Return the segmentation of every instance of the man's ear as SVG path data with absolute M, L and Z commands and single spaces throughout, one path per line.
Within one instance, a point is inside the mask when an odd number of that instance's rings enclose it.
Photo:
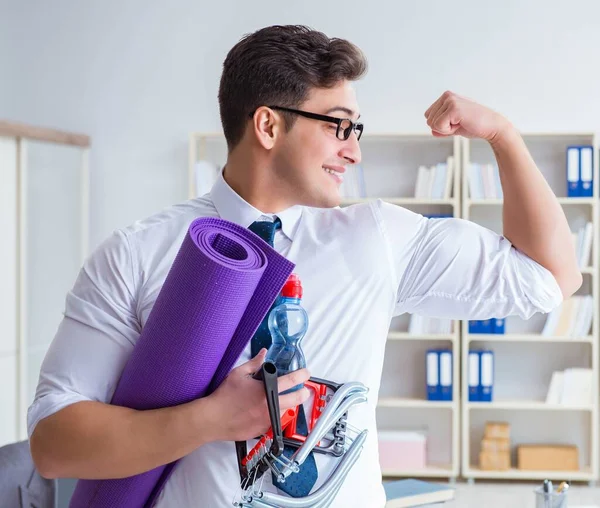
M 275 144 L 277 137 L 282 135 L 284 128 L 283 124 L 284 120 L 281 116 L 276 114 L 273 110 L 265 106 L 260 106 L 255 112 L 252 121 L 253 131 L 258 141 L 264 148 L 268 150 L 272 149 Z

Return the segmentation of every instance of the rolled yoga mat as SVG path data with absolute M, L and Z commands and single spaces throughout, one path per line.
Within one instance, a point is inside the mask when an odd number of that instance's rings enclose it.
M 212 393 L 225 378 L 250 340 L 294 268 L 294 264 L 284 258 L 253 232 L 231 222 L 216 218 L 199 218 L 192 222 L 158 296 L 136 345 L 123 371 L 112 399 L 112 404 L 143 410 L 178 405 Z M 79 480 L 70 504 L 71 508 L 147 507 L 152 505 L 175 466 L 175 462 L 129 478 L 105 480 Z

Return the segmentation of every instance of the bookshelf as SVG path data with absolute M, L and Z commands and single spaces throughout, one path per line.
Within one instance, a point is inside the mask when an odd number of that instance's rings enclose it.
M 544 332 L 548 316 L 536 315 L 526 321 L 516 317 L 507 317 L 505 334 L 469 334 L 468 322 L 463 322 L 461 340 L 462 413 L 461 418 L 462 432 L 461 475 L 470 481 L 478 479 L 529 480 L 551 479 L 594 482 L 598 477 L 598 206 L 598 139 L 595 133 L 524 133 L 523 137 L 535 161 L 563 207 L 572 230 L 576 231 L 588 222 L 592 224 L 592 238 L 590 262 L 582 265 L 583 283 L 577 295 L 591 295 L 593 312 L 589 333 L 570 335 Z M 462 139 L 462 216 L 498 232 L 502 231 L 502 197 L 486 192 L 487 198 L 477 195 L 475 200 L 471 197 L 478 186 L 470 181 L 471 163 L 483 165 L 494 162 L 493 154 L 488 144 L 480 140 Z M 517 469 L 516 448 L 519 444 L 575 444 L 578 448 L 580 468 L 576 471 L 533 471 Z M 511 429 L 511 468 L 507 470 L 481 470 L 478 457 L 484 426 L 487 421 L 508 421 Z M 553 372 L 570 368 L 591 368 L 592 390 L 590 403 L 565 404 L 545 402 Z M 594 182 L 592 197 L 568 197 L 566 179 L 566 148 L 570 145 L 592 145 L 594 156 L 593 172 Z M 493 402 L 468 402 L 468 353 L 471 348 L 493 350 L 495 359 Z
M 0 120 L 0 172 L 3 182 L 0 186 L 0 229 L 3 239 L 3 247 L 0 251 L 0 383 L 0 406 L 2 410 L 0 421 L 0 446 L 27 438 L 26 421 L 27 409 L 33 400 L 38 381 L 41 364 L 62 318 L 65 296 L 71 287 L 88 250 L 89 182 L 88 166 L 90 139 L 83 135 Z
M 378 429 L 385 431 L 415 431 L 427 434 L 427 459 L 425 467 L 411 468 L 386 467 L 382 470 L 384 477 L 423 477 L 456 479 L 460 472 L 460 391 L 459 387 L 460 361 L 460 321 L 454 321 L 450 330 L 442 333 L 416 333 L 409 331 L 410 315 L 401 315 L 393 320 L 389 331 L 377 410 Z M 458 138 L 434 138 L 429 132 L 409 133 L 365 134 L 361 139 L 363 187 L 351 189 L 347 184 L 350 171 L 346 172 L 341 207 L 380 198 L 388 202 L 425 214 L 460 216 L 462 203 L 460 195 L 460 158 L 461 144 Z M 218 133 L 191 133 L 189 148 L 189 198 L 195 197 L 199 193 L 210 188 L 210 181 L 226 159 L 227 151 L 223 135 Z M 452 401 L 428 401 L 426 395 L 425 354 L 429 348 L 443 348 L 452 350 Z M 451 184 L 439 198 L 415 197 L 418 173 L 417 168 L 421 165 L 430 166 L 447 161 L 450 155 L 454 158 L 454 166 Z M 212 173 L 211 177 L 198 188 L 197 181 L 205 170 Z
M 460 428 L 459 374 L 460 370 L 460 322 L 454 320 L 450 333 L 431 333 L 427 331 L 409 331 L 411 316 L 404 314 L 393 319 L 389 330 L 377 409 L 378 430 L 383 432 L 392 431 L 417 431 L 427 436 L 427 454 L 425 467 L 396 467 L 382 464 L 382 475 L 387 478 L 406 477 L 441 478 L 456 479 L 460 472 L 459 448 Z M 360 195 L 351 192 L 358 187 L 342 188 L 342 192 L 351 193 L 343 198 L 342 207 L 379 198 L 390 203 L 424 214 L 460 216 L 460 157 L 461 145 L 458 138 L 434 138 L 427 132 L 422 133 L 365 134 L 361 139 L 363 186 L 358 186 Z M 452 401 L 427 401 L 425 357 L 428 349 L 443 349 L 452 350 Z M 415 197 L 419 174 L 419 166 L 430 167 L 446 161 L 451 156 L 454 160 L 451 185 L 447 196 L 432 197 L 431 187 L 420 197 Z
M 580 268 L 585 280 L 577 295 L 591 295 L 593 299 L 593 323 L 590 332 L 581 336 L 541 335 L 547 316 L 538 314 L 526 321 L 513 317 L 506 318 L 506 334 L 469 334 L 467 322 L 453 322 L 450 333 L 409 333 L 411 315 L 394 317 L 389 330 L 377 410 L 378 429 L 382 431 L 417 430 L 427 434 L 427 466 L 423 468 L 382 468 L 384 477 L 417 477 L 515 480 L 566 479 L 592 482 L 598 478 L 598 294 L 598 139 L 594 133 L 566 133 L 523 133 L 524 138 L 536 162 L 559 199 L 574 231 L 588 221 L 593 223 L 593 239 L 589 264 Z M 408 133 L 365 134 L 361 140 L 362 163 L 364 186 L 359 192 L 347 192 L 345 179 L 343 207 L 377 198 L 425 214 L 443 214 L 466 218 L 501 233 L 502 198 L 470 198 L 468 171 L 470 162 L 494 163 L 493 153 L 485 141 L 456 138 L 434 138 L 428 132 Z M 523 471 L 516 468 L 515 445 L 539 442 L 570 443 L 573 436 L 580 451 L 580 468 L 577 472 L 557 471 Z M 593 403 L 568 406 L 561 404 L 546 404 L 545 399 L 552 372 L 572 367 L 592 368 L 593 386 Z M 507 421 L 511 424 L 512 468 L 505 471 L 483 471 L 478 466 L 479 443 L 486 421 Z M 567 198 L 565 167 L 565 147 L 572 144 L 591 144 L 594 148 L 594 190 L 592 198 Z M 471 347 L 491 349 L 495 352 L 495 397 L 491 403 L 469 402 L 466 380 L 468 371 L 467 354 Z M 453 401 L 427 401 L 425 355 L 429 348 L 449 348 L 453 354 Z M 439 198 L 415 197 L 419 165 L 436 165 L 451 155 L 455 163 L 450 196 Z M 226 160 L 226 146 L 222 135 L 217 133 L 193 133 L 190 138 L 189 195 L 195 197 L 196 162 L 200 160 L 221 161 Z

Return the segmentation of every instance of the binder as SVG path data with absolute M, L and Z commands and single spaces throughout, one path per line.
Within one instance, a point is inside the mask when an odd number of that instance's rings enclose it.
M 476 402 L 480 400 L 479 396 L 480 388 L 480 356 L 479 351 L 474 350 L 470 350 L 468 356 L 468 398 L 469 402 Z
M 505 334 L 505 318 L 491 318 L 493 319 L 479 320 L 468 320 L 468 332 L 471 334 Z
M 486 334 L 490 334 L 494 333 L 493 326 L 494 319 L 487 319 L 481 321 L 480 328 L 481 331 L 478 333 Z
M 566 156 L 567 191 L 567 197 L 580 197 L 580 170 L 579 166 L 580 158 L 579 147 L 575 146 L 568 146 Z
M 468 323 L 468 332 L 471 334 L 476 334 L 480 333 L 480 328 L 481 328 L 479 320 L 469 320 Z
M 581 146 L 579 148 L 580 188 L 580 197 L 592 197 L 593 193 L 593 146 Z
M 441 400 L 441 397 L 439 381 L 439 351 L 431 349 L 426 352 L 426 372 L 427 394 L 427 399 L 433 401 Z
M 496 334 L 504 334 L 505 332 L 505 318 L 496 318 L 494 319 L 493 320 L 493 333 Z
M 439 362 L 440 400 L 447 401 L 451 401 L 453 397 L 452 368 L 452 351 L 450 350 L 439 351 Z
M 493 351 L 483 350 L 479 352 L 480 358 L 480 390 L 479 397 L 481 402 L 491 402 L 493 398 L 494 362 L 494 355 Z

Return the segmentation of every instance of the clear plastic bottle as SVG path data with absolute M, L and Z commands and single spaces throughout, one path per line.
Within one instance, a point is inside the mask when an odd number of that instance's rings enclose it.
M 306 367 L 306 361 L 300 343 L 308 328 L 308 316 L 301 304 L 303 292 L 301 282 L 297 274 L 291 274 L 283 287 L 277 304 L 272 310 L 269 316 L 268 325 L 273 343 L 267 352 L 265 361 L 273 362 L 278 370 L 278 376 Z M 302 388 L 304 384 L 300 384 L 282 393 L 288 393 Z

